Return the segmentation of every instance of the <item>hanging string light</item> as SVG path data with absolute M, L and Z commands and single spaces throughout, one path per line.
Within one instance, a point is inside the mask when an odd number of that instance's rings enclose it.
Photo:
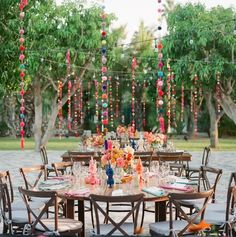
M 61 140 L 62 132 L 62 125 L 63 121 L 62 106 L 62 91 L 63 85 L 62 81 L 58 81 L 58 125 L 59 137 Z
M 107 63 L 107 51 L 106 47 L 107 43 L 106 41 L 107 37 L 106 26 L 106 19 L 107 17 L 104 10 L 105 8 L 103 5 L 103 12 L 101 16 L 102 20 L 101 42 L 102 47 L 101 49 L 102 59 L 101 57 L 102 65 L 101 69 L 102 79 L 101 77 L 102 85 L 102 100 L 101 98 L 102 106 L 102 112 L 101 117 L 102 127 L 102 131 L 103 133 L 106 127 L 107 129 L 108 121 L 108 83 L 107 72 L 108 70 L 106 65 Z
M 167 62 L 167 73 L 168 71 L 167 78 L 167 110 L 166 115 L 167 113 L 168 124 L 167 133 L 171 133 L 171 74 L 170 59 L 168 59 Z
M 132 68 L 132 91 L 131 89 L 132 93 L 131 109 L 132 115 L 132 123 L 131 121 L 132 131 L 130 132 L 134 133 L 135 131 L 135 88 L 136 84 L 135 79 L 135 71 L 137 67 L 137 62 L 135 57 L 133 57 L 131 66 Z
M 185 121 L 184 120 L 184 94 L 185 88 L 184 87 L 184 83 L 182 80 L 181 91 L 181 122 Z
M 198 81 L 198 77 L 195 73 L 194 80 L 194 84 L 193 99 L 193 104 L 194 120 L 194 133 L 195 137 L 197 137 L 198 127 L 197 128 L 198 116 L 198 86 L 197 88 Z
M 113 129 L 114 126 L 114 118 L 113 103 L 113 95 L 112 91 L 113 93 L 112 88 L 112 78 L 110 75 L 109 80 L 109 103 L 110 113 L 109 111 L 110 117 L 110 124 Z
M 72 84 L 70 78 L 71 62 L 70 54 L 70 50 L 68 48 L 66 55 L 67 70 L 68 86 L 68 96 L 67 100 L 68 108 L 68 114 L 67 118 L 68 126 L 67 125 L 69 132 L 71 129 L 71 120 L 72 122 L 71 113 L 71 92 Z
M 218 117 L 221 111 L 221 107 L 220 103 L 221 99 L 221 93 L 220 78 L 220 74 L 221 73 L 217 72 L 216 77 L 216 107 Z
M 80 117 L 80 124 L 83 125 L 84 123 L 84 119 L 83 104 L 83 85 L 81 80 L 79 87 L 80 89 L 79 103 Z
M 157 73 L 156 88 L 157 93 L 156 100 L 156 109 L 161 133 L 165 133 L 165 129 L 163 113 L 163 97 L 164 93 L 162 87 L 163 89 L 163 76 L 164 78 L 163 67 L 164 65 L 162 59 L 163 61 L 163 55 L 162 53 L 163 45 L 161 41 L 162 21 L 163 13 L 164 9 L 161 0 L 158 0 L 158 7 L 157 11 L 158 15 L 157 19 L 158 21 L 158 28 L 157 26 L 158 32 L 158 39 L 159 37 L 158 43 L 155 39 L 155 47 L 158 53 L 158 62 L 157 66 L 158 70 Z
M 20 38 L 19 40 L 20 44 L 19 48 L 20 52 L 19 61 L 20 59 L 20 68 L 19 66 L 20 72 L 20 81 L 21 79 L 20 86 L 20 98 L 21 96 L 20 104 L 21 102 L 20 111 L 20 133 L 21 137 L 20 144 L 21 149 L 24 149 L 25 139 L 24 140 L 25 132 L 25 101 L 24 97 L 25 93 L 24 87 L 25 89 L 25 82 L 24 82 L 26 70 L 25 69 L 25 56 L 24 51 L 25 53 L 25 47 L 24 45 L 25 41 L 24 34 L 25 32 L 23 27 L 24 23 L 25 12 L 24 11 L 25 7 L 28 5 L 28 1 L 26 0 L 20 0 L 19 6 L 20 12 L 20 16 L 19 14 L 20 20 L 20 31 L 19 29 Z

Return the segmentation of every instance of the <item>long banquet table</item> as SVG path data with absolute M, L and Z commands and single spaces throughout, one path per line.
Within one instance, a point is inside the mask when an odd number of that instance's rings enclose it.
M 94 159 L 99 160 L 100 160 L 100 156 L 98 153 L 94 152 L 95 153 L 89 152 L 85 152 L 87 151 L 76 153 L 76 152 L 73 154 L 68 151 L 61 155 L 62 159 L 62 161 L 72 161 L 70 160 L 77 161 L 88 161 L 92 155 Z M 187 152 L 183 152 L 183 154 L 182 155 L 178 157 L 178 161 L 183 161 L 187 162 L 191 161 L 192 157 L 192 155 L 191 154 Z M 176 156 L 171 156 L 169 151 L 166 155 L 161 157 L 162 161 L 176 161 Z M 153 152 L 152 156 L 152 160 L 159 160 L 159 157 L 156 152 Z M 142 159 L 142 155 L 140 155 L 141 160 Z M 141 154 L 141 152 L 137 153 L 140 154 Z

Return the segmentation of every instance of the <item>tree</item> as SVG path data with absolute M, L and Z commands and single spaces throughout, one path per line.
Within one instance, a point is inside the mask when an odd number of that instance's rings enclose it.
M 207 105 L 211 120 L 210 125 L 211 147 L 217 147 L 218 143 L 218 138 L 217 125 L 221 114 L 218 114 L 216 110 L 215 88 L 216 84 L 216 74 L 221 73 L 221 84 L 223 89 L 230 77 L 233 79 L 232 75 L 235 71 L 235 65 L 231 64 L 231 46 L 236 43 L 232 33 L 232 31 L 234 24 L 234 13 L 233 9 L 225 9 L 221 7 L 214 8 L 209 11 L 207 11 L 203 5 L 199 4 L 194 5 L 190 4 L 186 4 L 185 6 L 177 5 L 173 11 L 169 13 L 167 19 L 169 35 L 165 38 L 166 54 L 173 59 L 173 67 L 179 85 L 183 79 L 187 88 L 185 89 L 191 90 L 193 76 L 197 74 L 199 79 L 198 83 L 203 89 L 205 97 L 207 101 L 206 105 Z M 223 99 L 224 97 L 224 88 L 223 90 Z

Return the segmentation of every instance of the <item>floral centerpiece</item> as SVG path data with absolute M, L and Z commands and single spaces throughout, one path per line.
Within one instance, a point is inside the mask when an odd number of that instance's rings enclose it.
M 104 137 L 103 134 L 96 134 L 98 135 L 94 135 L 92 139 L 92 145 L 95 147 L 101 147 L 99 148 L 103 147 L 105 139 L 104 141 Z
M 152 147 L 154 148 L 155 146 L 159 144 L 162 145 L 166 143 L 167 139 L 166 135 L 158 133 L 146 132 L 144 134 L 144 138 L 147 143 Z
M 120 137 L 125 136 L 127 132 L 127 128 L 125 126 L 119 125 L 118 126 L 116 130 L 117 136 Z
M 121 168 L 125 171 L 127 172 L 129 170 L 133 167 L 134 154 L 134 150 L 132 147 L 128 146 L 123 149 L 124 150 L 117 148 L 119 147 L 112 147 L 112 149 L 105 150 L 101 158 L 101 163 L 103 167 L 109 164 L 109 163 L 115 168 Z

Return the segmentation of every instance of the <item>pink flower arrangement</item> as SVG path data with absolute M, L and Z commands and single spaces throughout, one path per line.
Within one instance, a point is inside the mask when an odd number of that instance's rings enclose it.
M 151 133 L 153 132 L 145 132 L 144 134 L 144 138 L 150 145 L 155 144 L 161 144 L 165 143 L 167 138 L 166 135 L 158 133 L 156 134 Z
M 124 135 L 127 131 L 126 127 L 121 125 L 118 125 L 117 129 L 116 130 L 118 136 Z
M 93 138 L 93 145 L 94 147 L 103 146 L 104 144 L 104 139 L 103 135 L 95 135 Z

